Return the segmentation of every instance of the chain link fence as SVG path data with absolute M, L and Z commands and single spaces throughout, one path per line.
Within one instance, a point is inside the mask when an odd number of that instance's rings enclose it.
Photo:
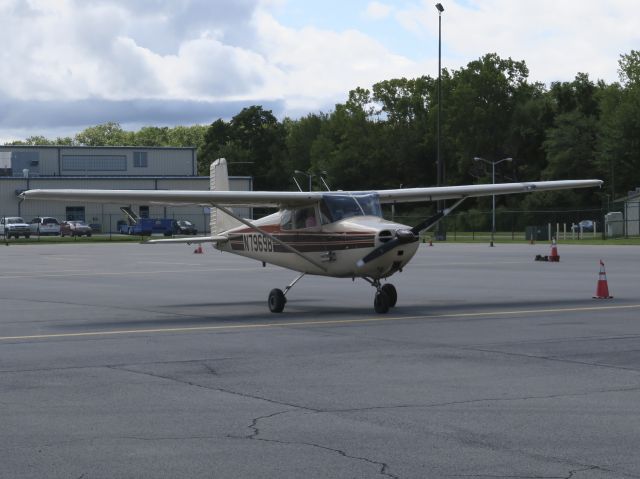
M 516 241 L 545 240 L 555 237 L 560 240 L 571 239 L 587 239 L 594 238 L 603 239 L 619 237 L 640 237 L 640 203 L 626 204 L 624 212 L 607 214 L 604 208 L 592 208 L 568 210 L 539 210 L 541 211 L 496 209 L 495 218 L 495 239 Z M 491 239 L 492 226 L 492 210 L 471 209 L 466 211 L 454 212 L 442 220 L 447 241 Z M 122 227 L 129 224 L 127 217 L 121 213 L 96 214 L 88 218 L 68 218 L 72 219 L 82 219 L 91 226 L 94 236 L 110 239 L 120 239 L 124 236 Z M 210 235 L 210 217 L 208 213 L 192 214 L 176 212 L 168 214 L 163 218 L 173 220 L 186 220 L 194 225 L 198 235 Z M 413 226 L 432 214 L 421 210 L 419 214 L 396 214 L 391 211 L 384 213 L 386 219 Z M 434 237 L 433 229 L 423 233 L 427 237 Z M 38 231 L 32 231 L 32 237 L 38 237 Z M 26 222 L 30 223 L 31 217 L 25 217 Z M 256 209 L 256 217 L 261 216 Z M 57 218 L 61 223 L 65 218 Z M 44 216 L 56 216 L 40 213 Z M 154 235 L 162 233 L 153 231 Z M 593 226 L 584 223 L 589 221 Z M 179 234 L 175 229 L 172 233 Z
M 560 240 L 573 239 L 604 239 L 620 237 L 640 237 L 640 221 L 638 217 L 638 204 L 635 204 L 635 216 L 627 205 L 626 216 L 621 212 L 608 212 L 602 208 L 592 208 L 569 210 L 519 210 L 495 209 L 495 239 L 518 241 L 541 240 L 549 240 L 554 237 Z M 466 240 L 490 240 L 493 220 L 492 210 L 472 210 L 454 212 L 442 220 L 447 241 Z M 415 225 L 428 216 L 388 214 L 387 218 L 403 224 Z M 433 229 L 424 234 L 428 237 L 436 237 Z

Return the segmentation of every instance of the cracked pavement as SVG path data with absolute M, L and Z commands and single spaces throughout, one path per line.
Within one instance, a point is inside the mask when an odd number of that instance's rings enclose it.
M 372 289 L 364 283 L 307 277 L 290 292 L 286 312 L 276 317 L 266 312 L 266 291 L 290 281 L 291 273 L 222 254 L 194 258 L 189 250 L 168 246 L 127 245 L 12 246 L 1 251 L 8 271 L 58 271 L 57 276 L 0 277 L 3 315 L 0 319 L 0 478 L 220 477 L 391 478 L 640 478 L 640 307 L 634 287 L 635 267 L 628 255 L 640 256 L 640 248 L 564 247 L 561 264 L 533 264 L 529 245 L 500 245 L 491 249 L 474 245 L 441 245 L 420 250 L 416 261 L 393 281 L 399 292 L 399 305 L 382 321 L 371 312 Z M 604 303 L 589 300 L 597 277 L 597 260 L 605 255 L 615 301 Z M 77 276 L 79 267 L 111 274 Z M 59 265 L 68 263 L 75 273 L 65 277 Z M 215 275 L 216 266 L 225 269 L 225 275 Z

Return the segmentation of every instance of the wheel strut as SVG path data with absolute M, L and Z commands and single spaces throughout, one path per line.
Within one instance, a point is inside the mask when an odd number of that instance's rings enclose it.
M 279 313 L 283 311 L 286 303 L 286 299 L 285 294 L 307 273 L 302 273 L 293 280 L 290 284 L 285 287 L 284 291 L 278 289 L 274 289 L 270 291 L 268 298 L 268 305 L 271 312 L 275 313 Z
M 286 295 L 289 290 L 304 276 L 305 276 L 306 273 L 302 273 L 294 279 L 290 284 L 285 287 L 284 291 L 284 295 Z

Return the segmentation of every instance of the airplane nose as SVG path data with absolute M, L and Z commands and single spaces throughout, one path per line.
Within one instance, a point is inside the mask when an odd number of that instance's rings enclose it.
M 410 243 L 415 241 L 418 239 L 416 235 L 412 230 L 408 229 L 398 229 L 395 234 L 397 239 L 400 244 Z

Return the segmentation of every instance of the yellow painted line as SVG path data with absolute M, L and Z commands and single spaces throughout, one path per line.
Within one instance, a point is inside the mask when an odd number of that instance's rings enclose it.
M 1 341 L 19 340 L 48 339 L 109 336 L 160 333 L 183 333 L 207 331 L 225 331 L 270 328 L 300 326 L 337 325 L 413 320 L 480 317 L 489 316 L 502 316 L 522 314 L 559 313 L 565 313 L 635 309 L 640 309 L 640 303 L 632 305 L 604 306 L 523 310 L 495 311 L 468 313 L 457 313 L 437 315 L 399 316 L 392 317 L 386 316 L 373 317 L 358 319 L 330 320 L 302 321 L 260 323 L 212 326 L 204 326 L 169 328 L 157 328 L 104 331 L 88 331 L 84 332 L 14 336 L 0 336 Z
M 13 274 L 0 275 L 0 279 L 18 279 L 22 278 L 29 279 L 35 278 L 58 277 L 89 276 L 113 276 L 136 275 L 151 275 L 165 273 L 184 273 L 184 270 L 178 270 L 165 270 L 143 271 L 115 272 L 88 272 L 64 271 L 53 273 L 37 273 Z M 220 271 L 256 271 L 257 268 L 221 268 L 213 267 L 206 269 L 195 269 L 187 271 L 190 273 L 196 273 L 200 272 L 213 273 Z

